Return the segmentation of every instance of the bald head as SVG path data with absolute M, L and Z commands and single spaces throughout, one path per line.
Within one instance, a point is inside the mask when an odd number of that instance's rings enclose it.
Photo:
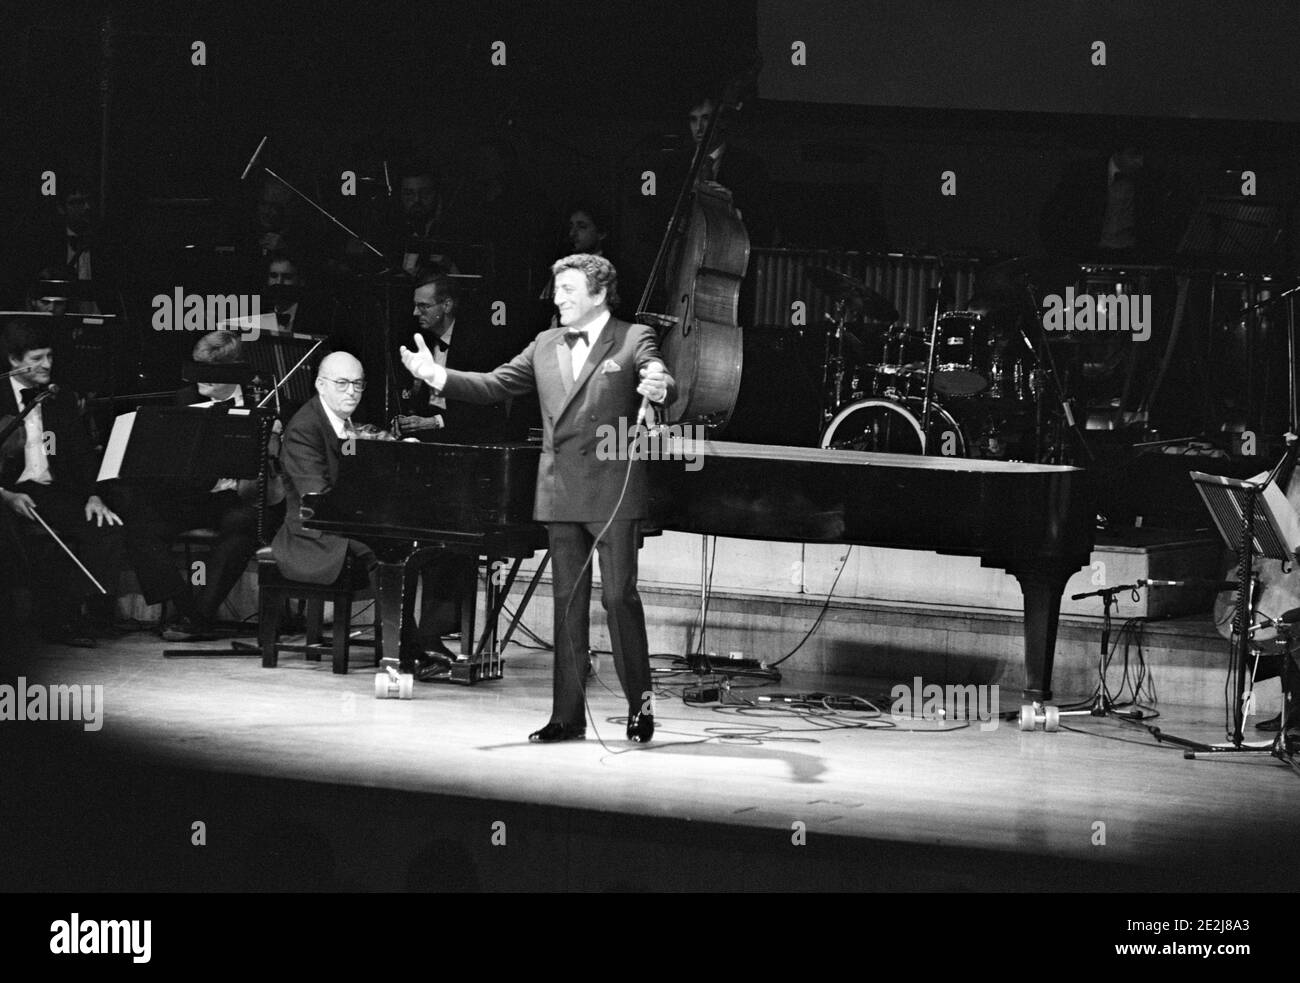
M 356 385 L 341 385 L 341 382 L 364 382 L 365 374 L 362 364 L 348 352 L 333 352 L 322 360 L 317 374 L 316 389 L 323 403 L 335 413 L 345 419 L 350 419 L 361 399 L 361 391 Z

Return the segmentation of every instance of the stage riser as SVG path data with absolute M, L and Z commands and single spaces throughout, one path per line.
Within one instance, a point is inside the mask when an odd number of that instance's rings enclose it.
M 713 563 L 712 588 L 780 598 L 819 597 L 833 592 L 835 597 L 1004 610 L 1018 614 L 1022 611 L 1022 592 L 1015 578 L 999 570 L 981 566 L 978 558 L 918 551 L 832 545 L 767 542 L 720 538 L 709 546 Z M 1101 615 L 1101 601 L 1095 597 L 1073 602 L 1069 596 L 1145 579 L 1172 580 L 1217 577 L 1220 549 L 1216 540 L 1179 533 L 1167 541 L 1138 546 L 1111 543 L 1100 545 L 1092 552 L 1089 566 L 1078 571 L 1067 584 L 1061 606 L 1062 615 Z M 641 583 L 699 590 L 701 537 L 678 533 L 669 533 L 647 539 L 639 563 Z M 1140 591 L 1136 602 L 1128 590 L 1118 595 L 1114 617 L 1163 618 L 1208 611 L 1213 597 L 1206 589 L 1159 588 Z
M 815 633 L 782 668 L 834 675 L 864 676 L 908 684 L 918 675 L 926 684 L 999 685 L 1004 710 L 1018 705 L 1024 683 L 1022 623 L 1020 617 L 996 612 L 962 612 L 948 608 L 859 604 L 852 607 L 832 605 Z M 1227 642 L 1198 622 L 1147 627 L 1142 652 L 1160 700 L 1190 706 L 1217 707 L 1222 705 Z M 815 621 L 822 605 L 805 600 L 792 602 L 715 593 L 709 607 L 706 649 L 723 657 L 732 651 L 771 664 L 795 647 Z M 1065 619 L 1058 634 L 1052 687 L 1057 703 L 1088 697 L 1096 687 L 1101 619 Z M 698 597 L 683 592 L 642 586 L 651 654 L 685 653 L 698 620 Z M 531 601 L 524 623 L 544 639 L 551 639 L 552 604 L 548 585 L 543 584 Z M 603 610 L 593 602 L 591 621 L 593 649 L 609 651 L 611 645 Z M 1260 712 L 1277 712 L 1276 680 L 1259 685 Z M 1108 681 L 1112 694 L 1121 683 L 1123 643 L 1114 656 Z M 1136 668 L 1137 646 L 1130 646 L 1130 666 Z M 1115 621 L 1112 646 L 1122 621 Z

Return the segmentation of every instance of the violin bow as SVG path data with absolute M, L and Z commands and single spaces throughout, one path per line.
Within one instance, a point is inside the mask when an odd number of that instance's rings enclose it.
M 31 511 L 41 525 L 54 540 L 73 561 L 81 571 L 94 585 L 99 591 L 101 595 L 108 595 L 107 591 L 94 576 L 48 524 L 33 505 Z

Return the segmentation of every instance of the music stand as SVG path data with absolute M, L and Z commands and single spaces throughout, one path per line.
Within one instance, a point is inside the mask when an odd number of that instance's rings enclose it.
M 1238 599 L 1233 632 L 1232 659 L 1237 676 L 1230 743 L 1209 745 L 1161 734 L 1158 729 L 1151 731 L 1158 740 L 1184 747 L 1185 759 L 1228 754 L 1273 755 L 1299 771 L 1287 742 L 1285 674 L 1283 678 L 1283 711 L 1276 739 L 1249 745 L 1243 735 L 1245 712 L 1245 676 L 1250 660 L 1250 623 L 1254 600 L 1255 577 L 1253 567 L 1256 556 L 1286 561 L 1295 559 L 1288 543 L 1300 543 L 1300 521 L 1276 479 L 1284 464 L 1295 455 L 1298 444 L 1294 444 L 1276 468 L 1261 481 L 1236 479 L 1193 471 L 1189 474 L 1227 545 L 1238 552 Z
M 230 408 L 224 411 L 200 407 L 144 407 L 116 418 L 107 444 L 97 481 L 118 479 L 183 481 L 197 484 L 220 477 L 259 480 L 259 495 L 264 493 L 266 445 L 273 413 L 255 408 Z M 164 657 L 223 656 L 260 656 L 259 647 L 237 645 L 227 650 L 164 650 Z M 226 376 L 249 373 L 247 363 L 196 363 L 196 376 L 214 374 L 221 378 L 201 381 L 227 381 Z M 261 531 L 261 513 L 259 509 L 259 535 Z

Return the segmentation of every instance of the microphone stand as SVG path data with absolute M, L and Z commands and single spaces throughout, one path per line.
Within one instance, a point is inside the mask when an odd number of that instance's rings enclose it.
M 1115 595 L 1131 590 L 1134 603 L 1140 600 L 1139 589 L 1144 585 L 1140 582 L 1133 584 L 1120 585 L 1095 591 L 1071 595 L 1071 600 L 1079 600 L 1095 596 L 1102 598 L 1104 608 L 1098 667 L 1098 687 L 1089 710 L 1063 711 L 1063 713 L 1087 714 L 1100 717 L 1112 714 L 1129 719 L 1141 719 L 1141 710 L 1120 711 L 1117 704 L 1111 701 L 1106 684 L 1106 666 L 1112 623 L 1111 607 L 1119 605 Z M 1135 702 L 1138 695 L 1134 692 Z
M 367 250 L 391 268 L 393 263 L 384 252 L 282 176 L 265 164 L 259 164 L 260 170 L 280 184 L 339 229 L 359 242 Z M 383 357 L 388 365 L 391 349 L 392 311 L 391 285 L 385 283 L 383 331 Z M 395 383 L 391 371 L 385 370 L 384 418 L 391 416 L 392 390 Z M 245 169 L 244 178 L 252 170 L 266 141 L 265 136 Z

